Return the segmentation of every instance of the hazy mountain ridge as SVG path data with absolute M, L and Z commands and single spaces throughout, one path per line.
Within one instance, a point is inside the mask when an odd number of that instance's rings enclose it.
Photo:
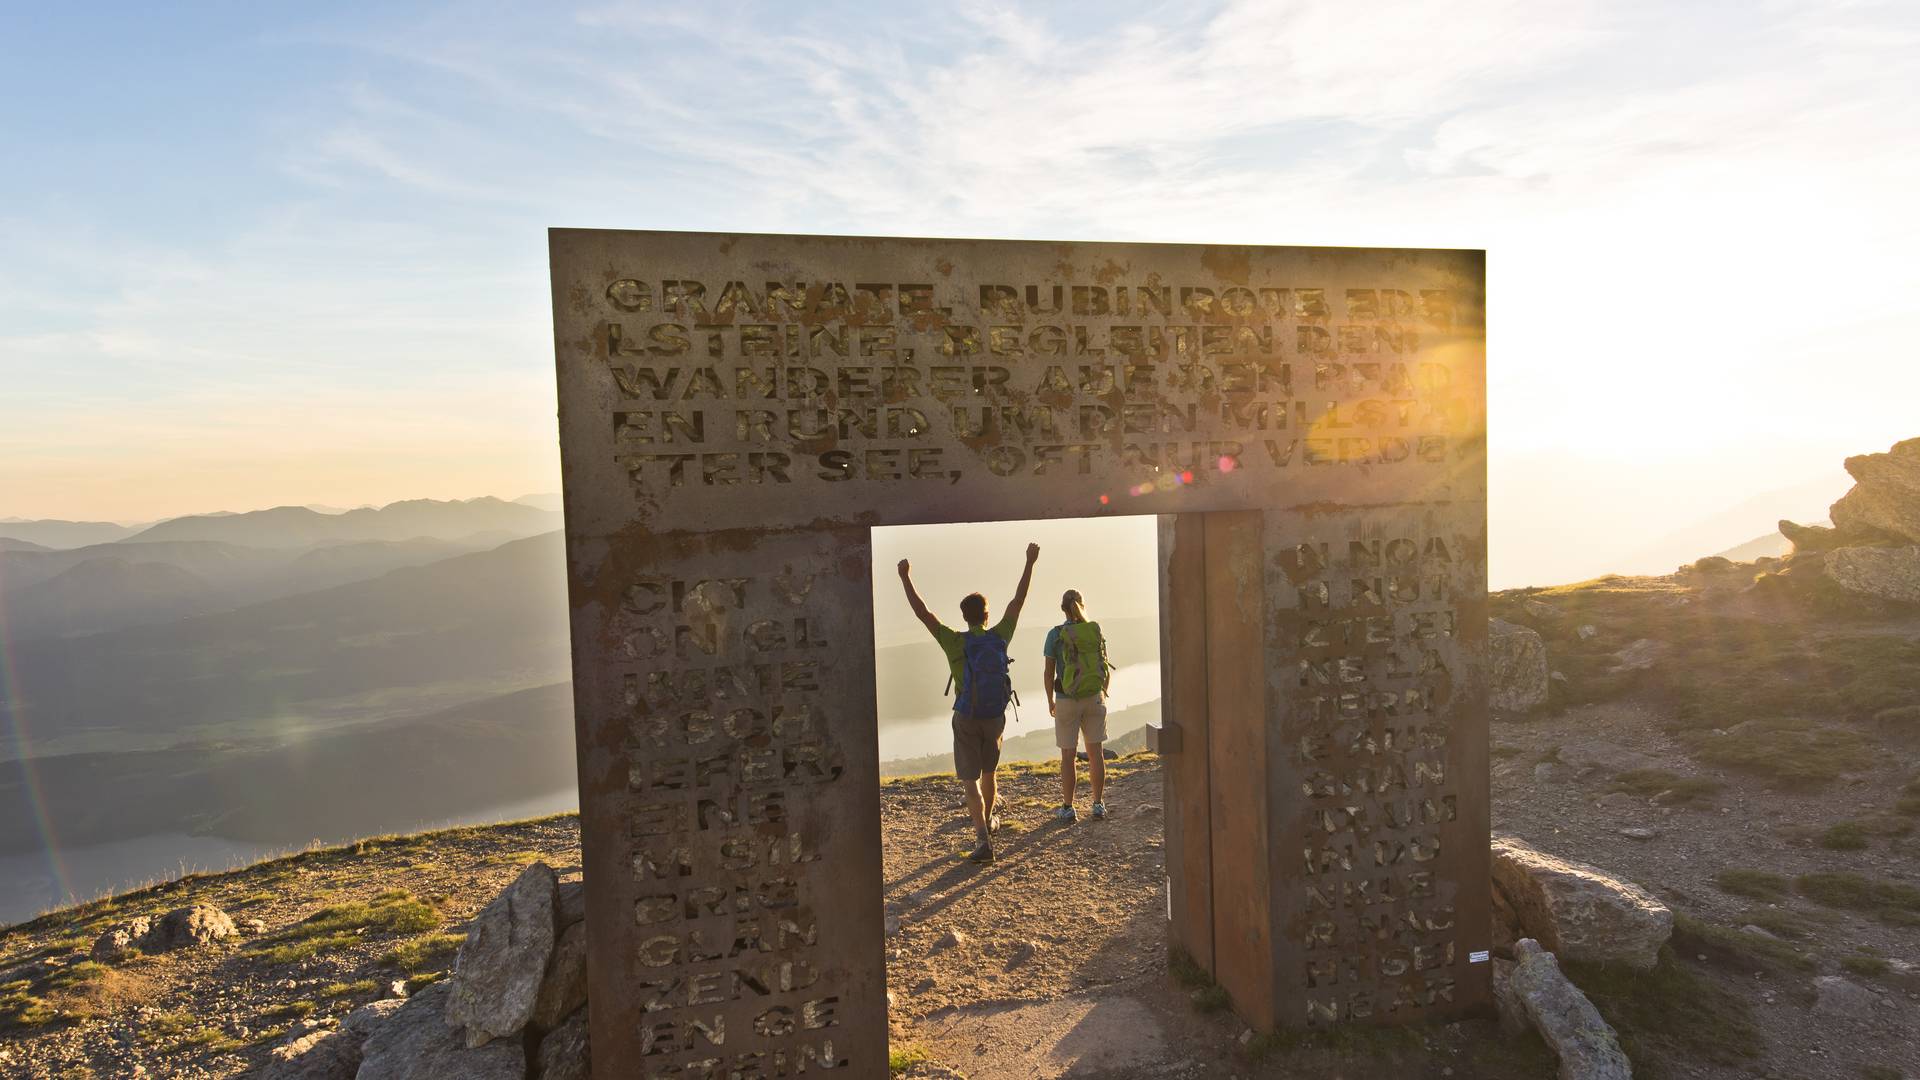
M 193 616 L 376 577 L 384 573 L 498 545 L 511 537 L 466 542 L 428 538 L 399 541 L 338 542 L 306 550 L 253 548 L 215 541 L 166 541 L 104 544 L 57 551 L 0 551 L 0 614 L 11 640 L 99 632 Z
M 29 542 L 51 550 L 113 542 L 132 535 L 137 531 L 137 527 L 108 522 L 90 522 L 49 519 L 13 519 L 0 523 L 0 537 Z
M 454 538 L 494 532 L 531 535 L 559 528 L 559 516 L 551 511 L 488 496 L 460 501 L 421 499 L 396 502 L 379 508 L 361 508 L 337 514 L 321 513 L 303 506 L 287 506 L 236 514 L 190 516 L 164 521 L 126 539 L 141 544 L 158 540 L 214 540 L 260 547 L 302 547 L 337 541 L 399 541 L 422 537 Z

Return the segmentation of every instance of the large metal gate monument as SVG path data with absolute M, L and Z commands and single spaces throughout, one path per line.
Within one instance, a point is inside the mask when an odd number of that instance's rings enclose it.
M 553 230 L 550 237 L 590 949 L 591 1035 L 596 1078 L 887 1075 L 887 1033 L 869 530 L 874 525 L 1159 514 L 1169 935 L 1217 977 L 1248 1021 L 1263 1028 L 1448 1019 L 1489 1009 L 1484 254 L 1472 251 L 1114 244 Z

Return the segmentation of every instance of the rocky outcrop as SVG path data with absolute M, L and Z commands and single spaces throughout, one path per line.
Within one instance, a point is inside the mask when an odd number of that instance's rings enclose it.
M 195 905 L 168 912 L 154 924 L 147 938 L 140 946 L 142 951 L 153 952 L 169 951 L 173 949 L 197 946 L 237 936 L 238 932 L 232 919 L 221 909 L 206 905 Z
M 533 1063 L 532 1080 L 590 1080 L 591 1068 L 586 1009 L 582 1008 L 574 1013 L 568 1021 L 545 1036 Z
M 1493 884 L 1507 908 L 1512 911 L 1520 933 L 1536 940 L 1562 959 L 1623 965 L 1640 970 L 1651 970 L 1673 930 L 1672 911 L 1636 885 L 1613 878 L 1596 867 L 1546 854 L 1510 837 L 1495 838 L 1492 851 Z
M 97 938 L 92 947 L 91 954 L 95 961 L 110 962 L 138 949 L 140 943 L 151 931 L 152 919 L 143 916 L 106 931 Z
M 260 1074 L 262 1080 L 355 1080 L 363 1060 L 366 1042 L 375 1030 L 404 1005 L 399 1000 L 383 1000 L 364 1006 L 349 1013 L 336 1029 L 323 1029 L 305 1032 L 269 1051 L 269 1061 Z
M 468 1047 L 460 1032 L 449 1025 L 446 1012 L 450 991 L 445 983 L 437 983 L 418 993 L 377 1026 L 367 1039 L 356 1080 L 524 1080 L 527 1070 L 526 1051 L 518 1041 L 492 1041 L 478 1047 Z
M 297 1037 L 270 1050 L 268 1064 L 259 1073 L 260 1080 L 355 1080 L 362 1058 L 362 1042 L 332 1030 L 317 1030 Z
M 1830 514 L 1836 528 L 1841 534 L 1888 533 L 1910 544 L 1920 543 L 1920 437 L 1896 443 L 1888 452 L 1849 457 L 1844 464 L 1848 472 L 1856 481 L 1856 485 L 1831 507 Z
M 1520 1017 L 1539 1034 L 1557 1056 L 1559 1080 L 1631 1080 L 1631 1066 L 1613 1031 L 1589 1000 L 1561 972 L 1555 957 L 1533 939 L 1521 939 L 1515 946 L 1516 961 L 1502 979 L 1496 978 L 1496 1001 L 1502 1011 L 1502 1025 L 1517 1026 Z
M 521 1033 L 533 1016 L 558 935 L 558 882 L 552 869 L 543 863 L 534 863 L 471 921 L 465 942 L 460 947 L 450 985 L 445 1021 L 465 1028 L 468 1047 L 479 1047 L 494 1039 Z
M 1494 618 L 1489 625 L 1490 675 L 1489 702 L 1494 710 L 1513 713 L 1526 712 L 1544 703 L 1548 697 L 1549 671 L 1545 642 L 1538 633 L 1528 628 Z
M 1898 603 L 1920 603 L 1920 546 L 1898 547 L 1851 547 L 1827 552 L 1823 562 L 1823 571 L 1830 581 L 1849 592 Z
M 194 905 L 173 910 L 156 919 L 144 916 L 133 919 L 102 934 L 92 946 L 93 959 L 104 962 L 119 959 L 132 952 L 156 953 L 203 945 L 239 935 L 230 917 L 222 909 L 205 905 Z

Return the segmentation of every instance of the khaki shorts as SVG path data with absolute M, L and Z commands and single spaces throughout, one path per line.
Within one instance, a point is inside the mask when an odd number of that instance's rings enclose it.
M 990 773 L 997 768 L 1001 752 L 1001 741 L 1006 721 L 1005 715 L 981 719 L 972 719 L 955 712 L 952 721 L 954 738 L 953 753 L 956 777 L 963 783 L 969 783 L 979 778 L 984 771 Z
M 1102 696 L 1098 694 L 1079 699 L 1056 697 L 1054 721 L 1057 746 L 1064 751 L 1076 750 L 1078 738 L 1083 735 L 1088 746 L 1106 742 L 1106 707 Z

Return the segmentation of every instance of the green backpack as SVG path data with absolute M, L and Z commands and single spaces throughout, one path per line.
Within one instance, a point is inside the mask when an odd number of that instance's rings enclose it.
M 1104 690 L 1110 665 L 1107 660 L 1105 640 L 1096 621 L 1067 622 L 1059 628 L 1060 667 L 1057 675 L 1059 692 L 1070 698 L 1079 699 L 1092 696 Z

